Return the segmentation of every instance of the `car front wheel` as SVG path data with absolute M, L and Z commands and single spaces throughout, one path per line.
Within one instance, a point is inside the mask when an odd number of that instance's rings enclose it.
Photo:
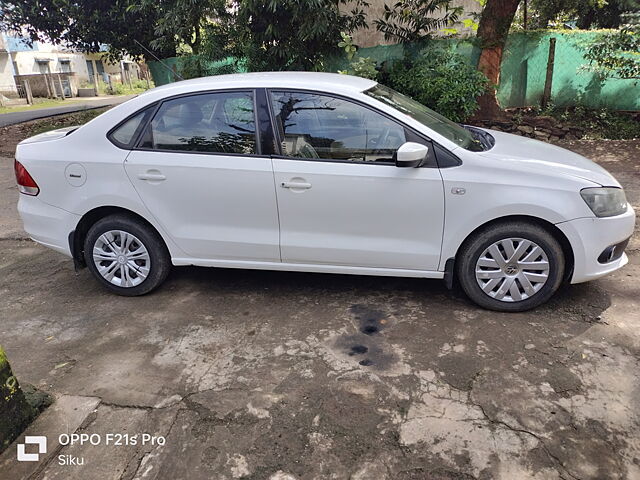
M 477 304 L 490 310 L 513 312 L 524 311 L 534 308 L 547 301 L 557 290 L 563 279 L 565 264 L 564 254 L 561 246 L 551 233 L 539 225 L 523 222 L 506 222 L 501 224 L 493 225 L 477 233 L 463 245 L 457 259 L 457 274 L 464 292 Z
M 163 241 L 153 229 L 143 223 L 125 215 L 111 215 L 96 222 L 89 230 L 85 239 L 84 250 L 86 264 L 97 280 L 114 293 L 126 296 L 136 296 L 146 294 L 159 286 L 166 279 L 171 267 L 170 256 Z

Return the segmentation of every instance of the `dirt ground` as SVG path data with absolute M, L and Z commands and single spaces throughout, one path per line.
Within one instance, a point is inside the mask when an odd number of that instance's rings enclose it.
M 612 276 L 591 283 L 566 287 L 546 306 L 525 314 L 502 314 L 478 309 L 460 294 L 447 291 L 442 281 L 175 267 L 163 289 L 142 298 L 118 298 L 101 289 L 86 269 L 76 274 L 69 259 L 26 240 L 16 217 L 12 157 L 0 157 L 0 337 L 18 377 L 58 396 L 89 398 L 90 412 L 78 431 L 88 433 L 147 433 L 167 437 L 164 445 L 58 447 L 57 454 L 84 457 L 84 466 L 60 465 L 55 456 L 38 467 L 33 478 L 258 479 L 394 479 L 640 479 L 640 241 L 636 235 L 629 247 L 630 264 Z M 600 162 L 622 182 L 632 203 L 640 211 L 640 141 L 576 141 L 567 146 Z M 16 464 L 4 462 L 0 467 L 17 478 Z

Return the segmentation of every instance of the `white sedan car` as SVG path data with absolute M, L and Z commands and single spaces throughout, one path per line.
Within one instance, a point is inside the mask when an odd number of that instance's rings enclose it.
M 18 207 L 25 229 L 35 241 L 73 258 L 77 268 L 87 266 L 99 282 L 115 293 L 128 296 L 146 294 L 161 284 L 173 266 L 185 265 L 445 279 L 450 286 L 455 278 L 473 301 L 488 309 L 523 312 L 548 300 L 564 280 L 575 284 L 597 278 L 621 268 L 627 261 L 624 249 L 634 229 L 635 216 L 619 183 L 604 169 L 575 153 L 535 140 L 453 123 L 422 105 L 371 80 L 335 74 L 286 72 L 231 75 L 189 80 L 153 89 L 104 113 L 82 127 L 57 130 L 29 138 L 17 146 L 15 167 L 20 196 Z

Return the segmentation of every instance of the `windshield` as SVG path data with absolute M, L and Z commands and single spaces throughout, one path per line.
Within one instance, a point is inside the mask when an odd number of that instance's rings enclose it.
M 367 95 L 386 104 L 407 115 L 443 136 L 459 146 L 468 150 L 477 151 L 485 150 L 483 143 L 474 132 L 467 129 L 443 116 L 414 100 L 381 84 L 377 85 L 363 92 Z

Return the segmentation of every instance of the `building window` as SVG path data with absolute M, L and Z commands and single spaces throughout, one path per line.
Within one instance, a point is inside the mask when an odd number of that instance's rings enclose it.
M 65 73 L 71 73 L 71 67 L 70 60 L 66 59 L 67 60 L 60 60 L 60 72 Z
M 43 74 L 45 74 L 50 73 L 49 66 L 49 60 L 36 60 L 37 65 L 38 73 Z

